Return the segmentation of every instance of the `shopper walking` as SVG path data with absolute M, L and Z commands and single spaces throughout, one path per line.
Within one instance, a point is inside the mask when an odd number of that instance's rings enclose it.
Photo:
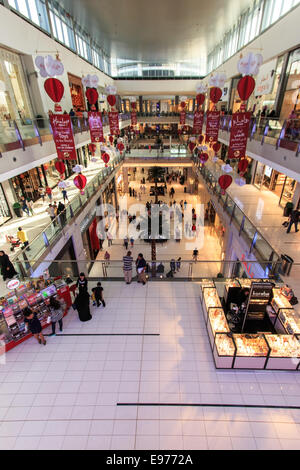
M 27 203 L 28 205 L 29 210 L 31 214 L 31 216 L 34 216 L 34 212 L 33 207 L 34 209 L 34 203 L 32 199 L 30 198 L 29 198 Z
M 193 259 L 196 263 L 198 259 L 198 253 L 199 253 L 197 248 L 195 248 L 195 250 L 193 252 Z
M 60 223 L 63 228 L 66 224 L 66 216 L 65 205 L 60 201 L 57 208 L 57 214 L 59 217 Z
M 104 296 L 103 294 L 104 290 L 102 287 L 101 282 L 99 282 L 98 281 L 97 286 L 94 290 L 95 298 L 97 307 L 98 307 L 102 304 L 104 308 L 106 305 L 106 304 L 104 300 Z
M 183 258 L 179 257 L 176 263 L 176 268 L 178 273 L 179 272 L 181 268 L 181 261 L 182 259 Z
M 75 309 L 77 309 L 80 321 L 82 322 L 86 322 L 92 319 L 92 317 L 90 311 L 90 296 L 88 292 L 84 290 L 80 291 L 75 300 L 74 305 Z
M 30 212 L 27 201 L 24 196 L 22 196 L 20 201 L 23 212 L 25 212 L 29 218 L 30 215 Z
M 3 277 L 3 281 L 6 281 L 7 279 L 11 279 L 18 274 L 15 270 L 13 265 L 10 260 L 8 256 L 5 252 L 1 250 L 0 253 L 0 261 L 1 273 Z
M 43 204 L 45 200 L 45 190 L 41 185 L 38 190 L 40 198 L 42 198 Z
M 42 327 L 36 313 L 32 311 L 29 307 L 27 307 L 23 310 L 24 320 L 25 324 L 31 333 L 37 340 L 40 344 L 46 345 L 46 341 L 42 333 Z
M 79 294 L 83 292 L 87 292 L 88 290 L 88 281 L 84 273 L 82 272 L 79 277 L 77 281 L 76 285 L 79 291 Z
M 65 305 L 63 301 L 56 300 L 53 296 L 50 299 L 50 307 L 49 305 L 50 313 L 50 318 L 52 326 L 52 335 L 50 336 L 55 336 L 56 332 L 56 324 L 58 321 L 60 332 L 64 331 L 63 330 L 63 318 L 65 309 Z
M 141 284 L 146 285 L 146 275 L 145 273 L 147 264 L 143 256 L 143 254 L 139 254 L 136 263 L 136 267 L 138 275 L 138 283 L 143 283 Z
M 129 242 L 127 235 L 124 239 L 124 245 L 126 252 L 128 250 L 128 246 Z
M 52 194 L 52 190 L 48 185 L 46 188 L 46 190 L 45 190 L 50 202 L 52 202 L 52 196 L 53 198 Z
M 123 257 L 123 268 L 124 276 L 126 284 L 131 284 L 132 280 L 132 269 L 133 259 L 131 251 L 128 251 L 127 255 Z
M 68 190 L 64 189 L 62 190 L 62 194 L 64 202 L 64 204 L 67 200 L 69 202 L 67 191 Z
M 25 249 L 26 247 L 28 252 L 30 249 L 31 248 L 27 248 L 29 244 L 29 243 L 28 239 L 27 234 L 22 228 L 23 227 L 19 227 L 18 230 L 17 234 L 17 238 L 20 240 L 24 247 Z
M 49 214 L 51 221 L 54 221 L 56 217 L 55 215 L 55 211 L 53 205 L 51 204 L 49 204 L 49 206 L 46 210 L 47 213 Z
M 300 212 L 297 210 L 293 210 L 289 218 L 289 223 L 287 231 L 287 233 L 290 233 L 292 226 L 295 225 L 295 232 L 299 232 L 298 227 Z

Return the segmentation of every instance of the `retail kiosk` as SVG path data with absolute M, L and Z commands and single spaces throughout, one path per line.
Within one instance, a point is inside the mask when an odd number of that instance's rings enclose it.
M 282 292 L 282 286 L 272 284 L 270 290 L 270 281 L 264 280 L 233 279 L 235 280 L 225 280 L 216 284 L 210 280 L 205 280 L 201 282 L 200 298 L 204 317 L 216 367 L 222 369 L 283 370 L 300 370 L 300 318 Z M 253 328 L 257 327 L 258 331 L 253 332 L 243 331 L 235 331 L 235 325 L 230 321 L 231 316 L 228 310 L 230 302 L 235 295 L 237 288 L 249 288 L 251 292 L 245 314 L 250 319 L 248 324 Z M 265 331 L 258 328 L 259 320 L 263 321 L 264 316 L 268 316 L 268 321 L 271 326 L 271 330 Z M 246 323 L 244 317 L 241 322 L 242 328 Z M 222 288 L 223 294 L 219 295 Z M 254 322 L 252 327 L 251 320 Z

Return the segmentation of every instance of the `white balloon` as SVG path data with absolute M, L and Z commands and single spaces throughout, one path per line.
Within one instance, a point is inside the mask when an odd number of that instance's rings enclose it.
M 217 158 L 216 156 L 212 158 L 213 163 L 219 162 L 218 161 L 218 156 Z
M 222 166 L 222 171 L 224 171 L 226 173 L 231 173 L 233 170 L 233 168 L 228 164 Z
M 252 53 L 248 53 L 246 56 L 239 60 L 238 65 L 238 70 L 241 74 L 246 75 L 257 75 L 259 72 L 260 66 L 261 66 L 263 62 L 263 58 L 261 54 L 257 54 L 255 55 Z
M 72 168 L 74 169 L 72 169 L 74 173 L 81 173 L 84 167 L 81 165 L 76 165 L 76 166 Z
M 238 178 L 234 180 L 236 181 L 235 182 L 237 185 L 242 187 L 242 186 L 246 185 L 246 180 L 243 178 Z

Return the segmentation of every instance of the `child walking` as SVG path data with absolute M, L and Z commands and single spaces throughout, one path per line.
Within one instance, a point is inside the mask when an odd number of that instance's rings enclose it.
M 101 282 L 98 282 L 94 292 L 97 306 L 98 308 L 102 302 L 103 307 L 107 306 L 106 305 L 103 297 L 103 293 L 104 289 L 102 287 Z

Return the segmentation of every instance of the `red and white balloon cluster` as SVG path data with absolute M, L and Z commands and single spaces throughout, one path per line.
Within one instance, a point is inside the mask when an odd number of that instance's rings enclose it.
M 84 87 L 89 88 L 97 88 L 99 83 L 99 77 L 96 75 L 92 75 L 88 74 L 82 78 L 82 83 Z

